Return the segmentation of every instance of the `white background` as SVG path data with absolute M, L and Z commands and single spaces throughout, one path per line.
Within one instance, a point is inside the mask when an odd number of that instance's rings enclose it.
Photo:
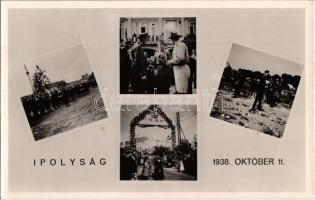
M 305 83 L 303 75 L 284 135 L 281 139 L 262 134 L 217 120 L 209 117 L 209 112 L 203 109 L 198 114 L 198 182 L 149 182 L 119 182 L 119 175 L 119 112 L 109 111 L 109 118 L 77 129 L 35 142 L 17 94 L 16 85 L 26 83 L 16 83 L 14 79 L 15 70 L 20 70 L 13 65 L 16 61 L 30 58 L 51 50 L 82 40 L 86 42 L 97 74 L 98 82 L 112 94 L 118 95 L 119 83 L 119 16 L 154 16 L 197 16 L 198 89 L 200 94 L 207 89 L 217 88 L 232 42 L 237 43 L 303 64 L 305 59 L 304 14 L 303 9 L 208 9 L 170 10 L 135 9 L 131 10 L 105 9 L 80 9 L 74 10 L 9 10 L 9 76 L 11 81 L 9 87 L 9 191 L 14 192 L 123 192 L 194 192 L 303 192 L 305 188 Z M 238 157 L 251 157 L 255 156 L 283 158 L 286 166 L 264 167 L 218 167 L 212 165 L 212 158 L 233 158 Z M 105 166 L 59 167 L 32 167 L 33 158 L 93 158 L 105 157 L 109 163 Z M 206 107 L 206 102 L 199 98 L 198 103 L 201 108 Z M 130 99 L 129 104 L 137 103 L 135 99 Z M 108 105 L 112 102 L 108 97 Z

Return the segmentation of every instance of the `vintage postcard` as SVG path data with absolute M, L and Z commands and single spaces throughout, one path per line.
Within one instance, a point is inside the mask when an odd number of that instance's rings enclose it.
M 293 198 L 308 199 L 314 196 L 314 44 L 314 2 L 308 1 L 94 1 L 2 1 L 1 6 L 1 199 L 202 199 L 269 198 L 288 199 Z
M 25 93 L 20 98 L 28 121 L 31 128 L 35 140 L 39 140 L 44 138 L 64 132 L 107 117 L 103 102 L 94 73 L 91 67 L 91 63 L 87 55 L 85 47 L 82 43 L 50 52 L 25 62 L 24 67 L 21 66 L 16 74 L 24 77 L 16 77 L 19 82 L 16 82 L 16 86 Z
M 120 19 L 120 72 L 120 94 L 189 94 L 196 93 L 196 74 L 197 62 L 196 45 L 197 41 L 196 34 L 196 17 L 166 17 L 144 18 L 135 17 Z
M 183 108 L 179 106 L 169 106 L 151 105 L 147 106 L 139 105 L 122 105 L 121 110 L 121 138 L 120 147 L 120 180 L 148 180 L 152 181 L 159 180 L 197 180 L 197 106 L 195 105 Z
M 219 119 L 264 133 L 273 136 L 280 138 L 283 136 L 288 117 L 294 101 L 301 77 L 303 65 L 286 60 L 246 47 L 237 44 L 233 44 L 231 49 L 230 54 L 225 66 L 212 110 L 210 116 Z

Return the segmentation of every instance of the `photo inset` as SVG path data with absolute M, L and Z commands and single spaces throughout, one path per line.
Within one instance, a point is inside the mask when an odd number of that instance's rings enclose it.
M 233 43 L 220 83 L 210 116 L 219 119 L 248 128 L 273 136 L 280 138 L 283 136 L 287 122 L 294 100 L 301 77 L 300 76 L 304 65 L 283 59 L 239 45 Z
M 24 109 L 35 140 L 38 140 L 67 131 L 107 117 L 103 101 L 101 97 L 100 92 L 85 49 L 84 45 L 76 45 L 59 50 L 38 57 L 30 61 L 26 61 L 24 67 L 22 65 L 19 73 L 23 77 L 20 77 L 21 82 L 17 85 L 24 94 L 21 99 Z
M 197 76 L 196 69 L 197 63 L 196 40 L 196 17 L 146 18 L 130 18 L 120 18 L 120 94 L 192 94 L 196 93 L 197 85 Z
M 152 181 L 157 180 L 161 181 L 164 180 L 197 180 L 197 105 L 181 106 L 175 105 L 169 106 L 149 105 L 151 106 L 137 105 L 121 105 L 121 132 L 120 155 L 120 180 L 148 180 Z

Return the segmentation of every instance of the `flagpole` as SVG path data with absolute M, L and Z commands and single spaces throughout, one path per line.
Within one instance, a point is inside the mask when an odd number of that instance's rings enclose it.
M 32 90 L 33 94 L 34 92 L 34 88 L 30 77 L 29 72 L 27 69 L 26 65 L 24 63 L 24 69 L 25 67 L 26 74 L 28 77 Z

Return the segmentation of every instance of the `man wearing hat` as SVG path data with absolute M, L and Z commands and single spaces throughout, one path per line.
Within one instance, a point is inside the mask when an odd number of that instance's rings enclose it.
M 131 53 L 131 58 L 132 56 L 134 62 L 133 75 L 133 85 L 134 93 L 139 94 L 143 94 L 145 91 L 145 80 L 147 79 L 146 74 L 146 67 L 147 69 L 146 63 L 146 59 L 144 55 L 143 48 L 142 48 L 145 43 L 146 39 L 148 38 L 148 34 L 146 33 L 143 33 L 139 34 L 137 43 L 132 47 L 130 51 Z
M 127 150 L 126 155 L 125 163 L 123 163 L 127 166 L 125 166 L 127 170 L 126 171 L 126 175 L 128 180 L 130 180 L 136 178 L 137 169 L 137 165 L 136 160 L 133 154 L 133 151 L 131 150 Z
M 127 40 L 123 42 L 123 45 L 121 49 L 120 47 L 120 93 L 123 94 L 127 94 L 129 91 L 130 78 L 131 70 L 131 60 L 128 51 L 131 46 L 132 45 L 130 40 Z
M 250 108 L 250 112 L 255 112 L 256 110 L 256 105 L 258 102 L 257 108 L 259 111 L 263 111 L 262 104 L 262 99 L 263 99 L 267 80 L 270 75 L 269 74 L 269 70 L 266 70 L 260 79 L 258 79 L 258 83 L 255 90 L 256 90 L 256 93 L 255 100 L 251 109 Z
M 172 54 L 172 59 L 167 63 L 168 65 L 173 67 L 174 74 L 175 80 L 176 93 L 181 94 L 186 94 L 188 89 L 188 85 L 190 74 L 190 70 L 188 64 L 187 66 L 189 59 L 189 55 L 187 46 L 182 42 L 181 43 L 180 39 L 182 36 L 177 33 L 171 33 L 171 36 L 168 38 L 171 39 L 175 45 Z

